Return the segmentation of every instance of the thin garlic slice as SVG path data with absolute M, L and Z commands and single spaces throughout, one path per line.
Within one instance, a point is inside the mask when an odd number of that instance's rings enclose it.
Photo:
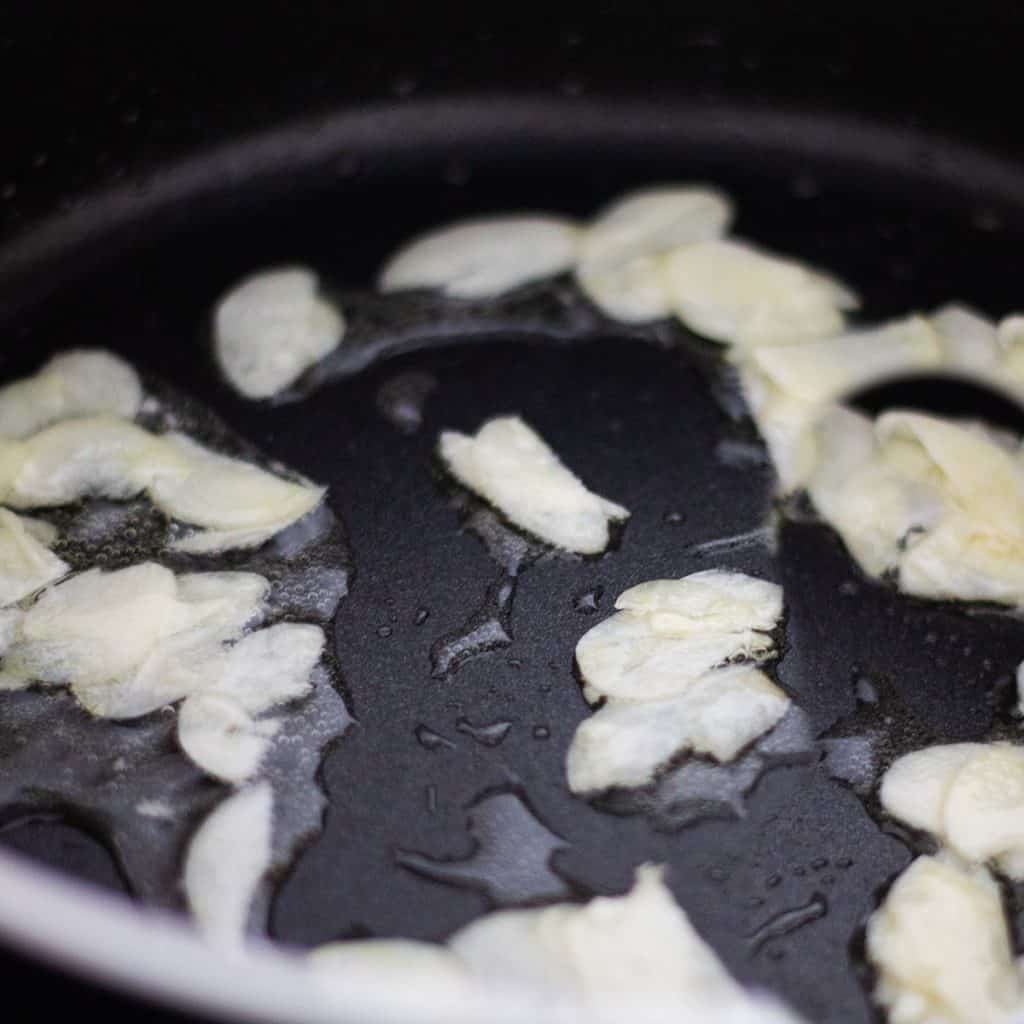
M 585 633 L 576 647 L 576 660 L 587 687 L 586 694 L 593 701 L 601 697 L 631 700 L 659 700 L 683 693 L 707 672 L 737 658 L 764 660 L 775 655 L 775 643 L 767 631 L 775 626 L 782 611 L 780 587 L 736 573 L 710 571 L 675 580 L 653 581 L 627 591 L 616 604 L 621 610 Z
M 255 720 L 238 699 L 215 692 L 198 692 L 186 699 L 182 705 L 177 720 L 178 743 L 191 761 L 211 776 L 225 782 L 237 785 L 250 779 L 257 771 L 279 726 L 275 720 Z
M 268 585 L 261 577 L 248 573 L 217 573 L 199 585 L 192 576 L 176 579 L 172 571 L 150 562 L 109 573 L 94 568 L 47 589 L 19 620 L 5 654 L 4 672 L 8 682 L 68 684 L 86 708 L 100 717 L 133 718 L 175 701 L 219 679 L 224 667 L 223 643 L 238 637 L 247 624 L 261 616 Z
M 875 996 L 886 1009 L 891 1024 L 1009 1024 L 1012 1014 L 1021 1008 L 1024 992 L 1012 948 L 999 889 L 984 868 L 969 869 L 946 857 L 919 857 L 895 882 L 878 911 L 869 919 L 867 930 L 867 956 L 879 975 Z
M 67 574 L 70 567 L 49 549 L 56 540 L 56 531 L 46 523 L 19 516 L 7 509 L 0 508 L 0 606 L 14 604 Z
M 577 728 L 567 756 L 567 775 L 570 789 L 576 793 L 645 786 L 654 779 L 659 769 L 677 755 L 687 752 L 710 755 L 720 762 L 732 761 L 745 747 L 776 725 L 790 707 L 791 700 L 762 672 L 744 665 L 716 669 L 700 677 L 679 695 L 662 700 L 643 701 L 611 700 Z
M 401 939 L 335 943 L 314 951 L 309 961 L 318 981 L 342 997 L 344 978 L 384 983 L 398 971 L 414 980 L 421 977 L 428 990 L 444 1000 L 481 1000 L 522 1009 L 522 1019 L 578 1021 L 613 1024 L 627 1019 L 641 1024 L 698 1019 L 709 1024 L 796 1024 L 797 1018 L 783 1008 L 749 993 L 732 978 L 713 950 L 697 932 L 664 883 L 662 869 L 647 865 L 638 868 L 633 889 L 624 896 L 595 898 L 585 905 L 561 904 L 539 909 L 495 911 L 461 929 L 441 948 Z
M 733 217 L 732 204 L 720 193 L 711 189 L 689 186 L 664 186 L 629 194 L 602 211 L 581 235 L 577 280 L 584 293 L 609 316 L 625 322 L 645 322 L 667 316 L 671 312 L 665 285 L 662 257 L 673 249 L 723 236 Z
M 118 356 L 103 350 L 72 350 L 55 356 L 34 375 L 0 387 L 0 438 L 23 439 L 60 420 L 102 414 L 131 419 L 139 412 L 144 394 L 136 371 Z
M 237 793 L 220 803 L 198 828 L 189 845 L 184 868 L 184 890 L 189 909 L 200 931 L 208 941 L 230 952 L 243 946 L 246 927 L 255 895 L 271 864 L 271 849 L 273 798 L 270 784 L 263 782 Z
M 494 506 L 518 526 L 552 545 L 583 554 L 595 554 L 604 550 L 609 544 L 609 522 L 625 520 L 629 515 L 628 510 L 591 492 L 558 458 L 536 432 L 518 417 L 507 416 L 490 419 L 472 436 L 450 431 L 440 434 L 439 452 L 447 467 L 458 480 Z
M 247 398 L 260 399 L 272 397 L 291 385 L 309 368 L 336 349 L 344 336 L 345 320 L 340 310 L 318 294 L 318 278 L 312 271 L 297 267 L 275 269 L 254 274 L 233 287 L 219 302 L 214 313 L 214 346 L 220 368 L 233 387 Z
M 684 324 L 697 333 L 717 341 L 748 348 L 763 345 L 787 345 L 831 337 L 844 329 L 843 312 L 857 307 L 857 297 L 837 281 L 800 264 L 765 253 L 748 244 L 731 240 L 714 240 L 679 248 L 666 258 L 666 279 L 671 307 Z
M 973 309 L 959 304 L 947 304 L 933 313 L 929 320 L 938 333 L 943 351 L 943 364 L 947 367 L 966 373 L 982 376 L 997 375 L 999 371 L 1000 350 L 996 325 Z
M 415 289 L 437 289 L 452 297 L 466 299 L 482 299 L 497 296 L 533 281 L 555 276 L 572 268 L 578 256 L 579 230 L 571 221 L 556 217 L 539 215 L 485 218 L 457 223 L 428 233 L 408 243 L 392 256 L 380 274 L 379 287 L 385 292 Z
M 748 355 L 758 370 L 786 394 L 805 401 L 822 403 L 832 401 L 869 384 L 900 373 L 921 372 L 942 366 L 943 353 L 938 333 L 924 317 L 913 316 L 881 326 L 797 345 L 755 347 Z
M 125 499 L 145 491 L 154 503 L 169 516 L 189 525 L 205 528 L 178 539 L 173 548 L 192 553 L 211 553 L 261 544 L 314 509 L 323 501 L 324 489 L 305 482 L 291 482 L 247 462 L 213 452 L 182 434 L 155 435 L 131 423 L 105 416 L 63 421 L 23 441 L 0 441 L 0 500 L 19 508 L 58 506 L 91 496 Z

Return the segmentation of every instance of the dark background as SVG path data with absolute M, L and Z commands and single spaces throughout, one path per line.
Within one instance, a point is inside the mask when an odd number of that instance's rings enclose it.
M 606 96 L 670 99 L 714 108 L 725 101 L 755 109 L 846 113 L 975 143 L 1009 157 L 1024 158 L 1019 106 L 1024 20 L 1019 3 L 850 4 L 838 11 L 820 3 L 595 3 L 585 7 L 484 5 L 295 3 L 177 5 L 20 3 L 3 5 L 0 27 L 0 94 L 6 99 L 0 159 L 0 268 L 31 270 L 30 263 L 5 262 L 46 218 L 71 218 L 88 207 L 95 192 L 132 186 L 145 191 L 157 168 L 272 124 L 366 104 L 400 105 L 418 99 L 484 92 L 548 97 L 565 109 Z M 103 1011 L 109 1020 L 185 1021 L 179 1017 L 113 999 L 9 955 L 0 967 L 9 1012 Z M 0 306 L 18 301 L 17 276 L 4 278 Z

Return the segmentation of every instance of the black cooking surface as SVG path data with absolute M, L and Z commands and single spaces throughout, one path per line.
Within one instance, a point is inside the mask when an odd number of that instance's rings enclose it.
M 302 166 L 282 143 L 271 172 L 191 193 L 187 182 L 118 208 L 128 228 L 95 228 L 52 253 L 45 265 L 70 277 L 5 322 L 4 378 L 33 368 L 52 350 L 73 345 L 105 345 L 216 408 L 233 427 L 273 456 L 324 484 L 350 535 L 356 577 L 336 619 L 336 649 L 355 726 L 330 750 L 322 769 L 330 806 L 323 831 L 280 886 L 271 917 L 274 935 L 299 945 L 366 934 L 439 939 L 495 905 L 623 891 L 641 861 L 668 863 L 670 887 L 736 976 L 775 989 L 814 1021 L 842 1024 L 872 1020 L 857 957 L 858 930 L 884 887 L 912 856 L 909 846 L 881 829 L 866 804 L 816 756 L 769 771 L 746 800 L 745 817 L 702 821 L 680 830 L 655 813 L 613 814 L 570 796 L 564 782 L 565 749 L 587 710 L 573 672 L 572 648 L 626 587 L 641 580 L 728 565 L 784 584 L 788 616 L 778 679 L 810 717 L 817 735 L 858 728 L 857 685 L 870 679 L 896 729 L 940 740 L 983 738 L 999 716 L 997 691 L 1024 656 L 1024 625 L 1006 616 L 913 601 L 862 579 L 836 538 L 822 525 L 798 520 L 784 526 L 776 553 L 755 540 L 710 553 L 700 545 L 756 530 L 768 521 L 773 476 L 750 424 L 732 417 L 721 401 L 714 349 L 678 334 L 680 348 L 662 349 L 607 328 L 572 347 L 515 337 L 398 356 L 291 405 L 246 404 L 219 382 L 203 344 L 205 317 L 219 293 L 242 274 L 263 265 L 296 261 L 313 264 L 335 288 L 365 287 L 391 246 L 422 226 L 482 210 L 549 209 L 584 215 L 629 186 L 665 180 L 709 180 L 727 189 L 739 204 L 738 234 L 835 271 L 860 290 L 867 321 L 959 298 L 995 315 L 1020 306 L 1019 252 L 1024 236 L 1024 176 L 957 150 L 864 129 L 858 146 L 829 120 L 795 122 L 791 137 L 758 115 L 735 112 L 691 136 L 694 120 L 639 107 L 629 116 L 581 115 L 583 141 L 551 134 L 528 146 L 521 112 L 484 104 L 437 122 L 411 109 L 346 147 L 344 120 L 325 128 L 329 141 Z M 633 510 L 617 547 L 598 559 L 541 558 L 522 570 L 503 620 L 511 642 L 437 675 L 438 648 L 485 608 L 504 572 L 465 520 L 468 510 L 440 477 L 432 453 L 440 428 L 472 429 L 502 411 L 521 413 L 592 488 Z M 4 833 L 3 841 L 104 885 L 118 882 L 101 844 L 77 838 L 65 823 L 35 820 Z M 415 433 L 402 432 L 379 411 L 381 387 L 410 372 L 436 380 Z M 444 140 L 462 131 L 458 175 Z M 479 728 L 508 723 L 500 742 Z M 502 118 L 519 125 L 501 141 Z

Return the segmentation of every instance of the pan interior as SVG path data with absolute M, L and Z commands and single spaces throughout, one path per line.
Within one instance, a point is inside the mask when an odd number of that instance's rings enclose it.
M 200 193 L 159 208 L 141 203 L 113 229 L 99 224 L 36 260 L 32 275 L 52 283 L 5 312 L 4 377 L 29 370 L 52 351 L 69 346 L 105 346 L 216 409 L 231 426 L 281 461 L 326 485 L 348 532 L 356 573 L 336 620 L 336 648 L 348 702 L 359 723 L 327 753 L 321 774 L 331 804 L 323 829 L 280 885 L 271 918 L 274 936 L 301 945 L 366 934 L 439 939 L 491 907 L 625 889 L 638 862 L 667 862 L 671 888 L 737 977 L 776 990 L 814 1021 L 844 1024 L 873 1020 L 857 955 L 858 931 L 882 888 L 911 859 L 911 847 L 879 826 L 865 803 L 816 756 L 768 771 L 734 817 L 707 817 L 683 829 L 668 815 L 611 813 L 570 796 L 563 781 L 566 745 L 587 711 L 571 668 L 574 644 L 634 582 L 723 565 L 776 579 L 785 585 L 788 619 L 779 679 L 811 717 L 816 734 L 861 734 L 887 715 L 901 728 L 944 742 L 985 737 L 1000 713 L 996 694 L 1024 655 L 1024 627 L 1009 617 L 914 601 L 863 579 L 831 531 L 814 522 L 786 522 L 775 550 L 756 532 L 769 521 L 773 474 L 754 431 L 723 405 L 716 355 L 709 345 L 662 349 L 608 329 L 572 346 L 511 334 L 397 356 L 292 404 L 254 406 L 234 396 L 218 378 L 202 339 L 211 304 L 238 276 L 265 265 L 308 262 L 339 290 L 369 287 L 380 261 L 397 242 L 425 226 L 472 213 L 542 209 L 584 216 L 628 187 L 659 181 L 712 181 L 734 195 L 739 211 L 737 234 L 835 271 L 861 291 L 866 322 L 957 298 L 997 315 L 1021 303 L 1015 257 L 1024 238 L 1024 183 L 979 155 L 861 127 L 863 147 L 826 145 L 844 126 L 808 120 L 788 141 L 756 115 L 671 133 L 654 111 L 638 112 L 628 126 L 595 116 L 584 133 L 549 133 L 531 147 L 520 117 L 513 133 L 522 144 L 499 146 L 502 106 L 472 114 L 456 110 L 447 124 L 425 118 L 414 145 L 383 128 L 346 144 L 343 122 L 307 168 L 282 151 L 279 172 L 216 187 L 215 161 Z M 522 414 L 591 488 L 633 510 L 618 547 L 597 560 L 542 557 L 516 574 L 498 564 L 437 472 L 432 454 L 439 429 L 469 430 L 502 411 Z M 103 837 L 78 831 L 73 819 L 34 816 L 8 825 L 0 840 L 100 884 L 119 886 Z M 508 641 L 444 670 L 453 645 L 487 614 L 499 617 Z M 416 430 L 400 430 L 386 412 L 411 375 L 433 382 Z M 866 680 L 881 698 L 874 710 L 862 703 Z

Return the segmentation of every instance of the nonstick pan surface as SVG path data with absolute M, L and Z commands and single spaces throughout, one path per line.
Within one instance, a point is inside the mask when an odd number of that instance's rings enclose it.
M 8 247 L 0 261 L 7 279 L 3 376 L 12 378 L 67 345 L 112 347 L 152 375 L 202 400 L 265 452 L 330 487 L 330 502 L 346 526 L 356 571 L 334 627 L 345 698 L 359 723 L 327 752 L 321 775 L 330 803 L 323 830 L 281 884 L 271 912 L 271 934 L 296 945 L 369 935 L 439 939 L 494 906 L 623 891 L 641 861 L 665 862 L 676 897 L 738 978 L 779 992 L 812 1021 L 845 1024 L 873 1020 L 859 948 L 862 924 L 886 886 L 913 856 L 908 841 L 880 826 L 872 805 L 831 773 L 822 751 L 770 770 L 733 816 L 705 817 L 682 828 L 669 814 L 597 808 L 570 795 L 564 783 L 564 751 L 587 710 L 572 670 L 574 643 L 637 581 L 723 565 L 782 582 L 788 611 L 778 679 L 810 717 L 816 737 L 861 734 L 887 715 L 893 733 L 942 742 L 984 738 L 1003 714 L 999 696 L 1024 654 L 1024 625 L 1006 615 L 910 600 L 862 578 L 834 534 L 813 520 L 784 521 L 775 548 L 756 540 L 707 549 L 708 543 L 758 532 L 770 519 L 773 474 L 752 427 L 727 399 L 715 350 L 678 330 L 660 347 L 605 324 L 572 344 L 511 331 L 494 337 L 453 329 L 448 344 L 395 355 L 294 403 L 246 404 L 220 382 L 205 346 L 208 311 L 222 290 L 252 268 L 290 262 L 310 263 L 340 292 L 364 290 L 391 247 L 422 227 L 477 212 L 543 209 L 584 216 L 627 188 L 658 181 L 713 181 L 736 198 L 741 235 L 835 271 L 861 291 L 866 321 L 959 298 L 995 315 L 1021 306 L 1019 255 L 1024 237 L 1024 169 L 951 142 L 850 118 L 728 105 L 562 99 L 408 101 L 301 125 L 177 164 L 141 193 L 126 190 Z M 432 453 L 440 428 L 472 429 L 499 412 L 520 412 L 588 484 L 634 511 L 617 547 L 596 560 L 540 559 L 521 570 L 499 616 L 510 642 L 437 676 L 438 648 L 484 610 L 508 576 L 465 522 L 465 511 L 437 472 Z M 125 886 L 102 841 L 56 820 L 8 826 L 3 843 L 110 888 Z M 381 411 L 381 390 L 411 373 L 435 380 L 416 431 L 400 431 Z M 501 741 L 473 728 L 509 722 Z M 865 708 L 865 680 L 882 703 Z M 503 814 L 480 815 L 499 796 Z

